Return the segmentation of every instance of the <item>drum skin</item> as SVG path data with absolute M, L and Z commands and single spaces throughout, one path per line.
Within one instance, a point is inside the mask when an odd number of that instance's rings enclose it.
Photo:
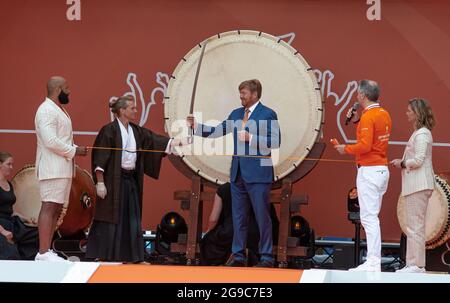
M 95 186 L 91 177 L 88 172 L 76 166 L 76 174 L 72 181 L 69 202 L 65 203 L 58 219 L 56 229 L 61 236 L 67 237 L 84 231 L 90 227 L 94 214 L 96 198 Z M 12 182 L 17 199 L 14 205 L 14 213 L 19 214 L 24 217 L 33 219 L 37 223 L 41 205 L 39 190 L 39 186 L 34 165 L 28 165 L 24 167 L 13 177 Z M 26 224 L 32 226 L 31 224 Z
M 41 207 L 40 195 L 39 190 L 39 185 L 34 165 L 25 165 L 22 169 L 18 171 L 12 179 L 11 182 L 13 186 L 16 198 L 16 202 L 13 206 L 14 213 L 31 220 L 37 224 L 32 224 L 26 223 L 26 225 L 37 227 L 38 218 Z
M 241 107 L 238 87 L 241 82 L 251 79 L 259 79 L 262 85 L 261 102 L 274 110 L 277 114 L 281 132 L 281 148 L 272 150 L 272 161 L 274 165 L 275 181 L 283 178 L 296 169 L 308 154 L 314 144 L 319 140 L 324 117 L 324 108 L 321 93 L 314 73 L 300 53 L 287 43 L 272 35 L 256 31 L 242 30 L 222 33 L 211 37 L 197 45 L 184 56 L 174 71 L 165 94 L 165 128 L 170 137 L 187 137 L 186 117 L 188 116 L 194 80 L 202 48 L 207 42 L 199 75 L 193 113 L 197 121 L 206 125 L 214 126 L 227 119 L 232 110 Z M 192 145 L 176 148 L 184 163 L 196 174 L 218 185 L 228 181 L 233 147 L 232 133 L 216 139 L 195 137 Z
M 425 230 L 426 248 L 431 249 L 435 248 L 443 244 L 449 239 L 450 235 L 450 187 L 444 178 L 438 175 L 435 175 L 435 188 L 429 201 L 427 207 L 427 211 L 425 221 Z M 403 197 L 399 197 L 397 208 L 397 214 L 400 226 L 404 234 L 406 234 L 406 221 L 405 200 Z

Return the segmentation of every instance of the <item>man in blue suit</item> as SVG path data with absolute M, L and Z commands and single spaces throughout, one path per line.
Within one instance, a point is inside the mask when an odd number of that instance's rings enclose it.
M 270 216 L 270 202 L 269 195 L 274 177 L 271 157 L 271 149 L 279 147 L 281 139 L 277 115 L 273 110 L 263 105 L 260 101 L 262 89 L 260 81 L 254 79 L 240 83 L 239 88 L 242 107 L 233 110 L 226 120 L 214 127 L 198 124 L 192 116 L 187 118 L 188 124 L 195 129 L 195 135 L 212 138 L 221 137 L 233 131 L 234 145 L 234 153 L 231 165 L 230 175 L 232 202 L 233 227 L 234 231 L 232 249 L 232 256 L 226 265 L 231 266 L 246 266 L 245 250 L 247 238 L 248 222 L 250 207 L 252 207 L 258 224 L 260 236 L 259 251 L 261 257 L 257 267 L 274 267 L 274 258 L 272 254 L 272 224 Z

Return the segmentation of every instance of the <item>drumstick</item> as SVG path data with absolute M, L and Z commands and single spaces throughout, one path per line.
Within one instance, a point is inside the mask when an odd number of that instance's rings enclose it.
M 340 144 L 339 143 L 336 138 L 332 138 L 331 140 L 330 138 L 330 142 L 335 146 Z
M 166 153 L 166 151 L 164 150 L 155 150 L 135 149 L 131 150 L 131 149 L 116 148 L 106 147 L 93 147 L 89 146 L 88 148 L 92 149 L 103 150 L 125 151 L 132 152 L 139 152 L 162 153 Z M 353 160 L 332 159 L 322 158 L 310 158 L 306 157 L 302 160 L 309 161 L 313 161 L 332 162 L 351 163 L 355 163 L 355 161 Z M 246 155 L 223 154 L 216 154 L 214 155 L 204 155 L 207 156 L 217 156 L 234 157 L 232 156 L 247 158 L 252 158 L 269 159 L 272 157 L 270 156 Z M 292 156 L 290 157 L 285 158 L 287 159 L 294 160 L 299 160 L 303 158 L 299 157 Z
M 204 54 L 206 48 L 207 40 L 206 40 L 203 46 L 203 48 L 200 43 L 198 46 L 202 48 L 198 64 L 195 77 L 192 94 L 191 98 L 190 109 L 188 117 L 193 117 L 193 113 L 195 100 L 197 86 L 200 70 L 201 65 Z M 188 142 L 192 143 L 194 133 L 194 129 L 193 127 L 189 127 L 190 129 L 190 133 L 188 138 Z

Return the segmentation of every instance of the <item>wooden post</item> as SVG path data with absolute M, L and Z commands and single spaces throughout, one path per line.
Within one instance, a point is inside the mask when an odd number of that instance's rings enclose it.
M 189 220 L 189 224 L 187 240 L 187 246 L 186 253 L 187 265 L 195 265 L 197 260 L 197 249 L 199 238 L 201 234 L 202 230 L 202 225 L 203 201 L 199 199 L 202 190 L 201 179 L 199 176 L 192 176 L 191 195 L 190 199 Z
M 292 183 L 290 178 L 284 178 L 283 182 L 281 194 L 280 211 L 280 220 L 278 244 L 277 260 L 279 263 L 279 267 L 283 268 L 287 267 L 287 253 L 288 239 L 290 223 L 290 205 L 292 190 Z

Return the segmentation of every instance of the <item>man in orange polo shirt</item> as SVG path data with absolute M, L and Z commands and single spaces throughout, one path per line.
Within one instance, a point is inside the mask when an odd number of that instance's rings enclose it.
M 381 271 L 381 236 L 380 225 L 378 215 L 380 211 L 382 203 L 382 198 L 387 189 L 389 177 L 387 154 L 388 143 L 391 131 L 392 122 L 389 113 L 378 104 L 379 91 L 379 87 L 376 82 L 369 80 L 361 80 L 358 85 L 357 98 L 358 102 L 363 109 L 360 120 L 357 113 L 352 119 L 357 125 L 357 140 L 356 144 L 346 145 L 336 145 L 335 148 L 341 154 L 350 154 L 355 155 L 358 169 L 356 184 L 357 182 L 358 197 L 360 208 L 360 218 L 366 234 L 367 248 L 367 257 L 366 262 L 357 267 L 349 270 L 360 271 L 368 271 L 377 272 Z M 348 111 L 347 117 L 351 117 L 351 110 Z

